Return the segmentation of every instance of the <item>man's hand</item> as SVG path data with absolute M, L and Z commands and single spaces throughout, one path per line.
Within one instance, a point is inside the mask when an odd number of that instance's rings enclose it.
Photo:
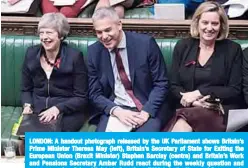
M 136 114 L 135 117 L 137 117 L 139 120 L 138 127 L 142 126 L 145 122 L 147 122 L 150 116 L 151 115 L 147 112 L 142 110 L 141 112 Z
M 180 100 L 181 105 L 185 107 L 189 107 L 193 102 L 203 97 L 199 91 L 200 90 L 195 90 L 195 91 L 183 93 L 180 92 L 180 94 L 182 95 L 181 102 Z
M 58 108 L 55 106 L 54 106 L 50 108 L 45 111 L 43 111 L 43 112 L 39 114 L 40 118 L 40 121 L 45 122 L 50 122 L 52 120 L 56 120 L 58 116 L 59 112 L 60 113 Z
M 137 112 L 135 112 L 130 110 L 124 109 L 120 107 L 118 107 L 115 109 L 114 110 L 112 114 L 115 116 L 123 123 L 134 128 L 137 128 L 140 122 L 141 124 L 142 120 L 138 117 L 135 116 L 139 113 Z

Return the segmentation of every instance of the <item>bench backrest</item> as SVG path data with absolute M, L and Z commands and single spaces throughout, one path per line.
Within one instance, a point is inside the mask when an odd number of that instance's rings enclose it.
M 22 36 L 2 35 L 1 38 L 1 82 L 1 106 L 21 106 L 20 99 L 20 91 L 21 73 L 21 69 L 26 50 L 30 46 L 35 45 L 40 43 L 38 37 L 34 36 Z M 171 63 L 172 59 L 172 55 L 173 49 L 178 39 L 157 39 L 157 42 L 163 54 L 166 65 L 169 70 Z M 82 52 L 86 59 L 87 56 L 87 46 L 88 46 L 96 41 L 96 38 L 78 37 L 69 37 L 66 41 L 72 46 L 78 48 Z M 236 42 L 239 42 L 242 46 L 242 48 L 248 47 L 248 40 L 240 40 Z

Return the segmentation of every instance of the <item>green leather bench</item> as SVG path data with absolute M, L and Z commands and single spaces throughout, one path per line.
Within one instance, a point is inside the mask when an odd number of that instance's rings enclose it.
M 39 44 L 39 39 L 34 36 L 22 36 L 2 35 L 1 40 L 1 99 L 1 142 L 3 147 L 10 138 L 17 143 L 17 137 L 11 136 L 11 132 L 13 124 L 17 121 L 20 115 L 22 110 L 20 100 L 20 92 L 21 70 L 22 64 L 25 54 L 27 48 L 32 45 Z M 165 61 L 169 70 L 172 58 L 172 52 L 175 45 L 178 39 L 157 39 L 157 42 L 164 56 Z M 91 37 L 69 37 L 67 40 L 68 43 L 82 51 L 85 57 L 87 54 L 87 46 L 95 42 L 97 38 Z M 96 127 L 87 123 L 86 123 L 80 131 L 94 131 Z M 248 47 L 248 40 L 240 40 L 238 42 L 242 45 L 242 49 Z M 1 153 L 3 156 L 3 149 Z

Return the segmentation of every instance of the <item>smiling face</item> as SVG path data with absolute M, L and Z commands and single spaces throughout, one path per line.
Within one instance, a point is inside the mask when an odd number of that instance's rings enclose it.
M 51 28 L 41 28 L 39 31 L 39 35 L 41 42 L 42 45 L 46 51 L 52 52 L 58 50 L 59 47 L 61 42 L 61 38 L 59 38 L 59 35 L 57 31 Z
M 212 42 L 216 40 L 219 34 L 220 30 L 221 23 L 220 22 L 220 17 L 218 13 L 216 12 L 203 12 L 199 20 L 198 26 L 199 36 L 200 34 L 200 39 L 206 42 Z
M 108 49 L 113 49 L 117 47 L 122 38 L 122 26 L 121 21 L 116 21 L 112 19 L 105 17 L 107 18 L 100 19 L 93 22 L 96 34 L 97 37 L 102 44 Z

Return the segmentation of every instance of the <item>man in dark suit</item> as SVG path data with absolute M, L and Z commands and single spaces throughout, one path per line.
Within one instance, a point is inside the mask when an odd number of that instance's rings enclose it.
M 99 8 L 94 14 L 92 18 L 97 37 L 99 41 L 88 47 L 88 51 L 89 91 L 90 99 L 97 112 L 101 113 L 100 123 L 98 125 L 97 131 L 106 131 L 106 127 L 110 116 L 116 117 L 122 124 L 133 127 L 132 131 L 160 131 L 162 125 L 165 120 L 166 106 L 165 100 L 168 90 L 168 80 L 166 74 L 166 69 L 162 54 L 154 38 L 144 35 L 128 32 L 124 32 L 122 29 L 122 24 L 115 10 L 111 8 Z

